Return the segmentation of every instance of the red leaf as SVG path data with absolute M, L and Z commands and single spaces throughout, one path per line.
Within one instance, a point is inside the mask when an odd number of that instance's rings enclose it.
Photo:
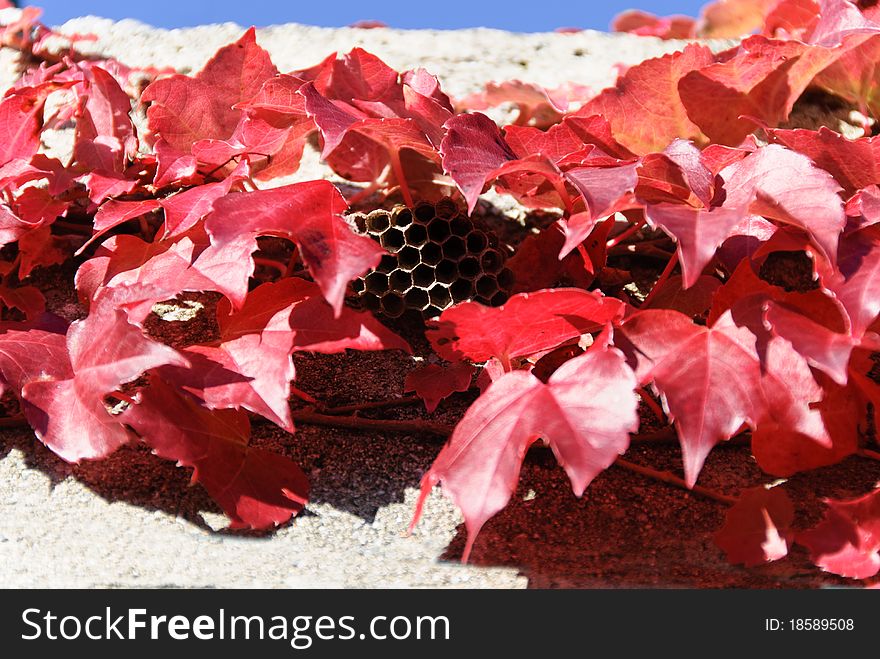
M 649 205 L 645 212 L 650 223 L 662 229 L 677 241 L 679 258 L 683 276 L 684 288 L 688 288 L 696 283 L 722 243 L 731 235 L 744 217 L 744 210 L 720 207 L 712 209 L 698 209 L 684 205 L 663 203 Z
M 648 60 L 628 69 L 614 87 L 607 89 L 577 112 L 577 116 L 603 115 L 611 125 L 616 139 L 632 151 L 642 154 L 662 150 L 676 137 L 680 138 L 702 140 L 702 132 L 689 118 L 684 106 L 679 98 L 679 81 L 689 73 L 712 64 L 713 56 L 709 49 L 701 45 L 689 44 L 683 51 Z
M 220 250 L 208 244 L 206 237 L 192 234 L 175 241 L 145 242 L 134 236 L 114 236 L 101 245 L 95 256 L 80 267 L 76 276 L 76 285 L 81 298 L 87 300 L 94 298 L 102 287 L 113 288 L 124 285 L 140 293 L 140 302 L 129 300 L 127 311 L 131 322 L 141 323 L 155 302 L 172 298 L 184 291 L 217 291 L 227 296 L 237 308 L 243 304 L 254 265 L 250 255 L 257 247 L 255 239 L 246 235 L 235 240 Z
M 255 31 L 252 27 L 236 42 L 221 48 L 194 78 L 178 75 L 157 80 L 149 85 L 141 96 L 141 102 L 150 104 L 147 112 L 150 128 L 175 150 L 182 153 L 190 153 L 192 145 L 200 139 L 224 139 L 233 134 L 242 113 L 232 107 L 257 95 L 264 81 L 277 73 L 268 53 L 256 43 Z
M 471 364 L 464 362 L 457 362 L 447 365 L 429 364 L 415 369 L 407 374 L 404 385 L 404 392 L 414 391 L 424 402 L 428 413 L 433 413 L 441 401 L 453 393 L 467 391 L 471 385 L 471 380 L 475 370 Z
M 623 324 L 620 332 L 634 347 L 632 354 L 637 364 L 636 372 L 642 384 L 653 380 L 662 395 L 671 417 L 675 422 L 682 448 L 686 481 L 690 488 L 694 485 L 707 455 L 716 444 L 733 436 L 745 422 L 753 426 L 766 414 L 767 404 L 759 386 L 762 375 L 755 348 L 755 338 L 749 330 L 735 326 L 729 315 L 723 316 L 710 328 L 694 324 L 690 318 L 676 311 L 660 310 L 645 310 L 634 315 Z
M 816 527 L 800 534 L 796 540 L 809 549 L 814 563 L 825 571 L 851 578 L 860 579 L 870 578 L 880 572 L 880 490 L 876 490 L 852 500 L 824 500 L 828 507 L 823 521 Z
M 496 357 L 506 364 L 512 359 L 532 355 L 553 348 L 566 341 L 600 329 L 607 324 L 622 320 L 625 305 L 619 300 L 579 289 L 550 289 L 529 293 L 522 293 L 511 297 L 505 305 L 496 308 L 483 306 L 475 302 L 465 302 L 442 312 L 437 327 L 427 330 L 426 335 L 437 353 L 448 361 L 458 361 L 465 358 L 477 363 Z
M 108 172 L 124 172 L 127 157 L 133 156 L 137 149 L 137 141 L 130 116 L 131 100 L 115 79 L 104 69 L 86 62 L 79 65 L 83 81 L 83 89 L 80 93 L 80 106 L 77 111 L 74 150 L 74 161 L 90 170 L 100 170 Z
M 180 235 L 191 229 L 212 210 L 212 206 L 215 201 L 229 193 L 232 187 L 248 177 L 248 166 L 246 162 L 242 162 L 235 170 L 222 181 L 196 186 L 160 200 L 159 203 L 164 210 L 165 220 L 164 238 Z
M 308 480 L 299 467 L 289 459 L 273 452 L 249 446 L 250 426 L 246 413 L 232 410 L 208 411 L 154 377 L 147 388 L 141 392 L 139 403 L 130 407 L 121 417 L 122 421 L 131 426 L 159 457 L 176 461 L 179 465 L 193 468 L 193 482 L 199 482 L 230 518 L 230 528 L 268 528 L 284 523 L 303 509 L 308 495 Z
M 146 338 L 138 327 L 130 324 L 121 310 L 102 308 L 100 303 L 86 319 L 74 322 L 68 330 L 66 343 L 69 360 L 63 354 L 46 363 L 48 373 L 27 382 L 23 388 L 23 397 L 30 404 L 25 409 L 26 417 L 40 439 L 54 452 L 66 460 L 77 463 L 80 459 L 104 457 L 129 440 L 128 435 L 117 419 L 105 408 L 104 397 L 151 368 L 172 363 L 183 365 L 187 363 L 175 350 Z
M 468 203 L 468 213 L 472 213 L 478 198 L 496 170 L 509 161 L 518 158 L 504 140 L 496 124 L 486 116 L 480 113 L 457 115 L 445 123 L 446 134 L 441 144 L 443 170 L 454 180 Z
M 714 142 L 735 146 L 755 129 L 753 117 L 770 126 L 775 126 L 787 119 L 796 101 L 818 73 L 828 66 L 848 48 L 853 47 L 869 35 L 853 35 L 845 45 L 834 48 L 794 41 L 772 40 L 762 36 L 752 36 L 743 41 L 737 48 L 720 55 L 715 63 L 687 73 L 679 84 L 680 97 L 690 119 Z M 822 38 L 827 40 L 829 46 L 843 34 L 832 26 L 823 24 Z M 710 97 L 713 103 L 705 102 Z
M 851 353 L 857 342 L 849 333 L 836 332 L 812 318 L 788 307 L 774 302 L 769 302 L 765 316 L 774 333 L 792 343 L 795 350 L 806 358 L 811 365 L 821 370 L 841 386 L 847 383 L 847 371 Z
M 716 277 L 702 276 L 688 289 L 684 290 L 682 277 L 674 276 L 669 278 L 661 288 L 653 295 L 649 305 L 651 308 L 675 310 L 692 317 L 705 317 L 711 306 L 714 294 L 721 287 L 721 282 Z
M 609 121 L 598 115 L 583 115 L 567 115 L 559 124 L 544 131 L 532 127 L 504 126 L 504 139 L 517 156 L 521 158 L 531 155 L 541 154 L 554 162 L 562 161 L 566 156 L 582 153 L 585 147 L 590 145 L 598 147 L 601 152 L 619 160 L 635 160 L 635 155 L 615 140 Z
M 19 241 L 19 252 L 21 256 L 18 275 L 22 279 L 27 278 L 36 267 L 45 267 L 65 263 L 70 256 L 72 250 L 70 240 L 53 235 L 49 226 L 43 226 L 22 236 Z
M 197 161 L 188 151 L 185 153 L 178 151 L 169 145 L 165 140 L 160 138 L 154 145 L 154 151 L 156 156 L 157 166 L 154 184 L 159 188 L 176 183 L 182 183 L 192 181 L 196 174 L 197 168 Z
M 793 130 L 773 129 L 766 131 L 774 140 L 792 150 L 807 156 L 819 167 L 831 173 L 842 187 L 847 197 L 862 189 L 880 181 L 880 138 L 863 138 L 851 140 L 823 126 L 817 131 L 799 129 Z
M 14 159 L 28 160 L 37 153 L 40 146 L 40 135 L 43 125 L 43 110 L 46 99 L 52 92 L 62 88 L 71 86 L 73 83 L 46 82 L 35 87 L 23 87 L 9 91 L 0 103 L 0 164 L 4 164 Z
M 702 8 L 702 18 L 698 34 L 703 37 L 714 38 L 738 38 L 760 28 L 766 14 L 777 4 L 779 0 L 717 0 Z
M 273 235 L 288 238 L 298 245 L 303 260 L 337 315 L 341 312 L 347 283 L 378 264 L 383 250 L 371 239 L 356 234 L 341 216 L 348 206 L 343 197 L 329 181 L 318 180 L 284 186 L 273 189 L 227 195 L 214 203 L 214 211 L 206 218 L 206 227 L 215 246 L 221 250 L 227 245 L 244 236 Z
M 71 374 L 69 368 L 65 368 L 68 362 L 65 335 L 40 329 L 32 328 L 25 330 L 6 329 L 0 336 L 0 373 L 3 382 L 11 388 L 14 394 L 22 402 L 22 408 L 26 410 L 28 403 L 22 399 L 22 390 L 27 383 L 45 376 L 48 368 L 57 373 Z
M 482 91 L 466 96 L 458 101 L 458 106 L 463 109 L 472 110 L 484 110 L 507 103 L 515 105 L 517 109 L 517 115 L 514 124 L 520 126 L 533 126 L 538 129 L 544 130 L 561 121 L 569 104 L 569 94 L 573 92 L 582 97 L 589 95 L 587 88 L 579 86 L 574 89 L 561 88 L 557 90 L 549 90 L 541 86 L 516 80 L 499 83 L 491 82 L 487 83 Z
M 849 315 L 852 337 L 862 337 L 880 313 L 880 244 L 867 244 L 854 240 L 848 240 L 844 245 L 845 249 L 840 267 L 844 275 L 844 280 L 833 282 L 830 287 Z
M 838 194 L 840 188 L 829 174 L 817 168 L 804 156 L 776 145 L 762 148 L 729 166 L 721 172 L 726 196 L 722 206 L 705 210 L 682 205 L 660 204 L 649 206 L 646 211 L 648 218 L 677 239 L 686 286 L 693 285 L 722 242 L 736 232 L 743 232 L 739 223 L 750 220 L 750 215 L 760 215 L 776 222 L 797 227 L 808 232 L 824 260 L 833 266 L 836 261 L 839 236 L 846 223 L 843 203 Z
M 625 32 L 643 36 L 651 36 L 663 39 L 695 39 L 697 23 L 694 19 L 686 16 L 678 16 L 660 17 L 650 13 L 637 10 L 630 10 L 617 15 L 612 22 L 612 30 L 619 32 Z
M 604 267 L 604 256 L 599 264 L 595 263 L 585 264 L 580 252 L 574 251 L 561 259 L 558 256 L 562 250 L 565 240 L 563 221 L 558 221 L 538 234 L 529 235 L 517 248 L 516 252 L 507 262 L 507 266 L 514 274 L 514 293 L 535 291 L 543 288 L 562 287 L 571 287 L 587 289 L 592 284 L 597 266 Z M 605 240 L 599 241 L 597 236 L 597 246 L 600 250 L 605 245 Z M 569 219 L 569 224 L 576 220 L 577 215 Z
M 788 553 L 794 534 L 791 529 L 794 518 L 794 508 L 786 492 L 780 487 L 755 487 L 743 491 L 738 500 L 727 512 L 724 525 L 714 536 L 715 544 L 724 550 L 729 562 L 752 567 L 784 558 Z
M 593 479 L 628 448 L 630 433 L 638 429 L 637 399 L 634 393 L 635 379 L 619 351 L 600 343 L 586 353 L 567 362 L 556 371 L 545 384 L 529 373 L 518 371 L 507 373 L 493 383 L 470 408 L 422 481 L 422 490 L 413 525 L 417 522 L 422 503 L 435 484 L 441 483 L 444 491 L 462 511 L 468 531 L 468 540 L 462 559 L 467 560 L 476 537 L 485 522 L 506 505 L 517 484 L 522 461 L 530 445 L 540 437 L 547 441 L 569 477 L 575 494 L 580 496 Z
M 95 232 L 90 239 L 77 250 L 76 255 L 80 254 L 93 242 L 110 230 L 130 220 L 135 219 L 153 211 L 160 207 L 160 201 L 153 199 L 146 199 L 138 201 L 123 201 L 111 200 L 101 205 L 94 219 L 94 228 Z

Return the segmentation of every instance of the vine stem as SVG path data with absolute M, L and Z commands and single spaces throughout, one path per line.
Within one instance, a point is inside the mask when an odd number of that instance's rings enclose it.
M 331 415 L 342 415 L 356 413 L 360 411 L 380 409 L 407 405 L 421 402 L 421 398 L 417 394 L 384 400 L 372 401 L 356 404 L 325 408 L 320 408 L 321 413 Z
M 683 479 L 669 472 L 654 469 L 637 464 L 619 457 L 614 464 L 624 469 L 674 486 L 700 495 L 727 505 L 732 505 L 737 502 L 737 498 L 697 485 L 689 488 Z
M 867 458 L 880 461 L 880 452 L 868 449 L 860 449 L 857 451 L 857 455 Z
M 396 432 L 428 433 L 445 437 L 452 435 L 454 427 L 449 425 L 420 420 L 398 420 L 372 419 L 351 415 L 337 415 L 320 413 L 308 409 L 292 410 L 291 415 L 294 422 L 315 425 L 355 429 Z
M 666 281 L 667 281 L 679 260 L 678 251 L 676 251 L 670 259 L 660 276 L 643 302 L 640 308 L 646 308 Z

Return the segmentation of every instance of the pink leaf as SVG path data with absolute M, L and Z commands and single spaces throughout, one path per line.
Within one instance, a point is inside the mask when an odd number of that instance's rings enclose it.
M 471 385 L 471 380 L 475 370 L 473 366 L 465 362 L 457 362 L 447 365 L 429 364 L 418 368 L 408 373 L 405 380 L 404 391 L 414 391 L 424 402 L 428 413 L 433 413 L 441 401 L 453 393 L 467 391 Z
M 724 526 L 715 534 L 714 541 L 726 553 L 728 561 L 735 564 L 744 564 L 748 567 L 759 565 L 784 558 L 788 553 L 793 537 L 791 527 L 794 520 L 794 508 L 786 492 L 780 487 L 769 488 L 755 487 L 744 491 L 736 502 L 727 512 Z
M 570 479 L 574 493 L 580 497 L 593 479 L 628 448 L 630 434 L 638 428 L 637 399 L 634 393 L 635 379 L 619 351 L 598 343 L 592 350 L 567 362 L 552 375 L 546 384 L 524 371 L 509 372 L 496 380 L 470 408 L 422 481 L 422 491 L 413 524 L 417 523 L 422 503 L 435 484 L 440 483 L 462 512 L 468 531 L 468 540 L 462 559 L 467 560 L 476 537 L 485 522 L 506 505 L 516 486 L 523 458 L 530 445 L 540 437 L 547 441 Z
M 289 459 L 278 454 L 248 445 L 250 428 L 246 413 L 232 410 L 208 411 L 154 377 L 147 388 L 141 392 L 139 403 L 129 408 L 120 419 L 132 427 L 159 457 L 176 461 L 179 465 L 193 468 L 193 481 L 201 483 L 209 494 L 230 518 L 230 528 L 269 528 L 284 523 L 303 509 L 308 495 L 308 480 L 299 467 Z

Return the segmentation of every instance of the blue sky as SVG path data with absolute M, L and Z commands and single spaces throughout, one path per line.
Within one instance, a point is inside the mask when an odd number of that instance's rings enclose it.
M 550 31 L 563 25 L 606 30 L 612 17 L 624 9 L 637 8 L 663 15 L 673 13 L 695 15 L 706 0 L 602 0 L 595 2 L 572 0 L 397 0 L 228 0 L 199 1 L 179 0 L 144 0 L 140 2 L 113 0 L 44 0 L 24 3 L 44 7 L 44 23 L 59 24 L 73 17 L 90 14 L 116 19 L 130 17 L 161 27 L 181 27 L 213 22 L 232 21 L 244 25 L 266 25 L 285 22 L 297 22 L 326 26 L 344 26 L 363 19 L 378 19 L 394 27 L 409 28 L 429 27 L 443 29 L 482 26 L 519 31 Z

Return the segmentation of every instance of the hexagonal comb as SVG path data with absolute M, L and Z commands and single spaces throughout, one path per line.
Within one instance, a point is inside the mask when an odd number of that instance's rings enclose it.
M 513 273 L 504 266 L 506 257 L 494 235 L 478 227 L 447 197 L 434 204 L 420 202 L 413 208 L 398 206 L 391 210 L 377 210 L 365 215 L 353 216 L 359 228 L 389 251 L 375 269 L 353 283 L 353 288 L 361 299 L 365 308 L 392 318 L 400 317 L 407 309 L 417 310 L 427 317 L 438 316 L 445 308 L 469 299 L 494 307 L 507 301 L 513 282 Z

